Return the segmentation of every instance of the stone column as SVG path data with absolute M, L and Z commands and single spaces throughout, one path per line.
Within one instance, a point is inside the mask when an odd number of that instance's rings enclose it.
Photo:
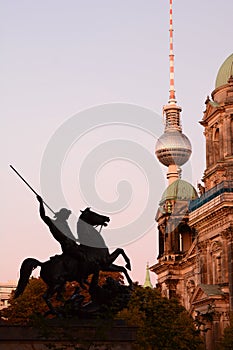
M 226 134 L 226 156 L 231 156 L 232 154 L 232 126 L 231 117 L 232 116 L 228 115 L 226 117 L 226 122 L 227 128 L 225 136 Z
M 225 236 L 227 239 L 227 244 L 228 270 L 228 275 L 229 293 L 229 297 L 230 311 L 233 311 L 233 240 L 232 242 L 233 236 L 233 229 L 232 225 L 224 231 Z
M 206 167 L 209 167 L 210 163 L 210 159 L 209 148 L 209 130 L 206 129 L 204 132 L 204 134 L 206 141 Z
M 213 282 L 213 272 L 212 261 L 210 253 L 210 247 L 211 246 L 207 245 L 206 255 L 207 263 L 207 284 L 212 284 Z
M 221 269 L 222 275 L 222 282 L 225 283 L 228 281 L 228 248 L 227 240 L 224 232 L 221 233 L 222 241 L 222 248 L 223 246 L 222 253 L 222 265 Z
M 223 119 L 224 118 L 220 117 L 219 122 L 219 160 L 223 160 L 224 158 L 224 130 Z
M 229 140 L 229 132 L 230 126 L 229 119 L 224 112 L 223 117 L 223 140 L 224 138 L 223 145 L 223 151 L 224 157 L 228 156 L 229 154 L 229 144 L 228 146 Z
M 213 141 L 213 128 L 209 128 L 208 131 L 208 149 L 209 159 L 209 163 L 208 167 L 212 165 L 214 161 L 214 156 L 213 151 L 214 153 L 213 143 L 212 145 Z

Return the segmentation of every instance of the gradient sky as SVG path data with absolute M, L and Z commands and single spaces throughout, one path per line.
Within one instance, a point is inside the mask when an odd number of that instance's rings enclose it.
M 74 115 L 93 106 L 111 103 L 126 103 L 146 108 L 160 115 L 155 124 L 155 133 L 162 128 L 162 106 L 167 103 L 169 86 L 168 52 L 169 44 L 169 0 L 68 0 L 32 1 L 26 0 L 0 1 L 0 83 L 2 132 L 1 137 L 1 208 L 0 281 L 14 280 L 18 278 L 20 264 L 24 258 L 31 256 L 43 261 L 50 256 L 60 252 L 59 246 L 53 239 L 38 215 L 38 204 L 34 196 L 9 168 L 9 164 L 15 166 L 39 193 L 41 162 L 47 146 L 56 130 Z M 202 117 L 206 98 L 214 88 L 217 72 L 222 63 L 232 52 L 233 27 L 232 22 L 233 4 L 232 0 L 219 1 L 215 0 L 174 0 L 173 12 L 174 16 L 175 85 L 178 104 L 182 107 L 182 128 L 192 143 L 193 153 L 188 165 L 188 179 L 195 186 L 202 176 L 205 165 L 203 129 L 198 122 Z M 77 181 L 78 163 L 87 156 L 89 146 L 92 150 L 100 140 L 121 138 L 138 142 L 153 156 L 156 139 L 131 127 L 120 126 L 115 129 L 97 129 L 79 141 L 77 149 L 73 147 L 64 164 L 62 180 L 65 196 L 72 211 L 89 205 L 79 193 Z M 110 168 L 95 174 L 96 190 L 106 203 L 115 200 L 116 193 L 113 189 L 122 177 L 132 184 L 133 195 L 127 208 L 120 210 L 113 215 L 112 226 L 123 227 L 128 221 L 133 222 L 140 212 L 147 199 L 146 178 L 130 161 L 117 160 L 118 174 Z M 123 247 L 132 260 L 133 269 L 131 276 L 140 283 L 144 283 L 146 263 L 155 264 L 157 254 L 157 237 L 156 224 L 152 221 L 150 230 L 133 242 Z M 165 171 L 154 156 L 152 167 L 160 167 L 160 174 L 153 179 L 158 192 L 154 199 L 154 215 L 157 209 L 159 200 L 166 185 L 165 174 L 161 181 L 161 175 Z M 64 203 L 56 203 L 56 211 Z M 151 280 L 155 284 L 155 276 L 151 274 Z M 74 158 L 77 162 L 73 174 Z M 183 178 L 187 179 L 184 171 Z

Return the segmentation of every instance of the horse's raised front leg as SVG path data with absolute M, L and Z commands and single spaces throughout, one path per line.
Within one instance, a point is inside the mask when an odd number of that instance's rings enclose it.
M 134 285 L 133 284 L 133 283 L 126 269 L 125 268 L 125 267 L 113 264 L 110 264 L 108 267 L 104 268 L 105 269 L 101 271 L 118 272 L 122 272 L 125 276 L 130 286 Z
M 124 259 L 126 263 L 126 268 L 129 270 L 131 270 L 131 265 L 130 260 L 122 248 L 117 248 L 116 250 L 112 252 L 109 256 L 109 263 L 112 264 L 116 259 L 119 255 L 123 255 L 122 256 Z

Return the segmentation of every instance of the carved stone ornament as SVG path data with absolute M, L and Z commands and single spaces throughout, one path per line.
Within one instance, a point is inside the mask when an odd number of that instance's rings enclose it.
M 222 237 L 226 238 L 228 241 L 232 241 L 233 235 L 233 225 L 230 225 L 228 228 L 223 231 L 222 231 L 221 235 L 222 233 Z

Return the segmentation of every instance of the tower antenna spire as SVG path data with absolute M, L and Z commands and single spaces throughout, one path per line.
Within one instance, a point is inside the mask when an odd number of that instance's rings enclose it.
M 176 103 L 175 95 L 174 78 L 174 61 L 173 42 L 173 17 L 172 4 L 172 0 L 170 0 L 169 19 L 169 58 L 170 76 L 170 82 L 169 99 L 168 103 Z

